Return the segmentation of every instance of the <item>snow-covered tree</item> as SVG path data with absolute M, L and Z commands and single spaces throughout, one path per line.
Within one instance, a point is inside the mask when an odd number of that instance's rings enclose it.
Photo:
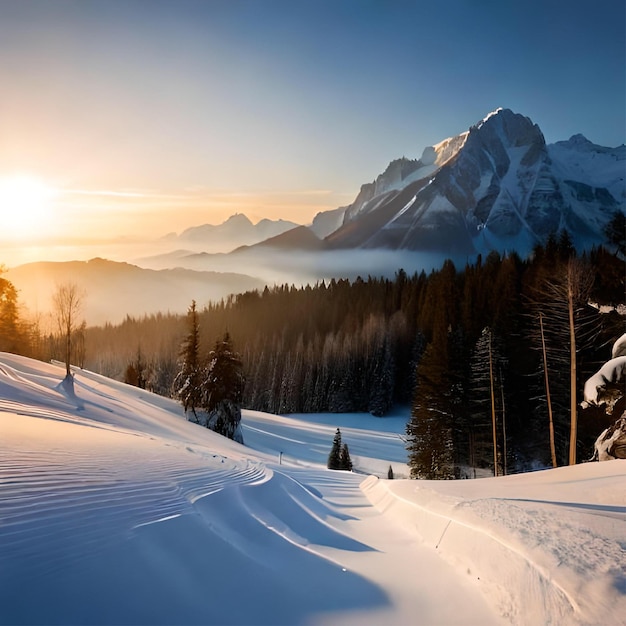
M 581 404 L 583 408 L 594 405 L 603 407 L 607 415 L 619 414 L 617 420 L 600 434 L 595 443 L 594 459 L 602 461 L 620 458 L 626 459 L 626 408 L 624 401 L 626 394 L 625 388 L 626 378 L 626 332 L 614 343 L 612 351 L 612 358 L 607 362 L 591 377 L 586 382 L 584 388 L 584 399 Z
M 333 445 L 329 454 L 327 465 L 328 469 L 339 470 L 345 470 L 352 471 L 353 466 L 349 451 L 348 445 L 346 443 L 342 443 L 341 429 L 337 428 L 333 441 Z
M 217 340 L 213 349 L 209 354 L 202 384 L 202 407 L 207 413 L 207 427 L 214 431 L 227 437 L 243 443 L 243 439 L 240 427 L 241 415 L 241 405 L 244 383 L 242 363 L 240 355 L 234 351 L 232 341 L 227 331 L 221 340 Z
M 341 469 L 341 452 L 342 446 L 341 433 L 339 428 L 337 428 L 333 441 L 333 445 L 329 454 L 327 465 L 328 469 L 336 470 Z
M 183 342 L 180 353 L 179 362 L 179 370 L 174 381 L 174 393 L 181 401 L 186 413 L 191 411 L 194 421 L 199 422 L 196 410 L 202 403 L 202 390 L 203 366 L 200 356 L 200 340 L 198 316 L 195 302 L 193 300 L 187 315 L 188 333 Z

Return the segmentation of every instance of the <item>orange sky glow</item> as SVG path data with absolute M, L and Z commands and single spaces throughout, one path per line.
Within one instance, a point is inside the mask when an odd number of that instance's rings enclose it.
M 51 260 L 65 246 L 124 239 L 143 241 L 204 224 L 218 224 L 238 212 L 254 221 L 280 218 L 307 225 L 318 212 L 346 205 L 395 158 L 419 158 L 425 148 L 464 131 L 499 106 L 530 116 L 544 131 L 548 142 L 563 140 L 578 132 L 600 145 L 619 146 L 625 139 L 624 2 L 609 0 L 603 10 L 590 11 L 586 2 L 541 1 L 531 11 L 526 3 L 486 2 L 480 11 L 473 0 L 454 0 L 450 3 L 364 2 L 357 0 L 314 2 L 227 0 L 123 0 L 1 0 L 0 5 L 0 224 L 1 265 L 27 259 Z M 30 184 L 15 184 L 18 176 L 30 177 Z M 582 77 L 593 76 L 592 89 Z M 56 250 L 44 249 L 53 240 Z
M 316 213 L 334 208 L 349 201 L 351 194 L 342 194 L 326 190 L 313 190 L 274 192 L 245 192 L 211 191 L 200 188 L 171 193 L 149 190 L 66 189 L 53 186 L 34 176 L 37 185 L 48 187 L 51 196 L 47 203 L 45 220 L 42 224 L 33 223 L 25 232 L 13 232 L 9 228 L 0 233 L 0 241 L 26 240 L 41 243 L 62 239 L 99 241 L 123 237 L 141 240 L 161 237 L 169 233 L 179 233 L 189 227 L 207 223 L 218 224 L 235 213 L 245 213 L 254 223 L 263 218 L 286 219 L 303 224 L 310 223 Z M 15 212 L 31 210 L 23 205 L 20 197 L 6 200 L 1 210 L 7 224 Z M 0 201 L 2 196 L 0 183 Z

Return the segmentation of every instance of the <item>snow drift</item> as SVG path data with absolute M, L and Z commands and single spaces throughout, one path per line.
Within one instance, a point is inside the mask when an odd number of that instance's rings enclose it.
M 616 461 L 503 478 L 443 483 L 367 478 L 356 473 L 328 471 L 322 465 L 335 426 L 339 426 L 362 468 L 375 471 L 393 461 L 402 445 L 393 421 L 386 432 L 357 427 L 352 416 L 338 416 L 334 424 L 243 411 L 246 448 L 185 420 L 177 403 L 87 372 L 75 371 L 74 394 L 63 392 L 64 368 L 2 353 L 0 367 L 0 623 L 7 624 L 453 624 L 620 623 L 626 611 L 626 462 Z

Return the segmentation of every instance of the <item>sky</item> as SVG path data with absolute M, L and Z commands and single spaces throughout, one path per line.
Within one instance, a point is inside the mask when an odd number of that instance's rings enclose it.
M 550 0 L 449 0 L 445 2 L 381 0 L 0 0 L 0 214 L 6 235 L 26 243 L 49 237 L 60 243 L 126 237 L 155 237 L 205 223 L 218 223 L 239 211 L 256 221 L 264 217 L 309 223 L 317 212 L 350 203 L 363 183 L 373 180 L 396 157 L 418 158 L 427 146 L 464 131 L 498 107 L 511 108 L 538 123 L 549 143 L 580 133 L 599 145 L 615 146 L 626 142 L 626 9 L 623 0 L 572 1 Z M 2 195 L 2 181 L 14 181 L 19 175 L 47 189 L 46 209 L 37 212 L 19 198 L 33 189 Z

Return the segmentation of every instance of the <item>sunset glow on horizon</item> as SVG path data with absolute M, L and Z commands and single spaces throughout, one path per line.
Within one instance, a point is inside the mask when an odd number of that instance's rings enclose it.
M 21 240 L 45 235 L 51 223 L 54 219 L 54 201 L 57 191 L 38 178 L 24 174 L 4 177 L 0 178 L 0 206 L 3 210 L 0 214 L 0 231 L 2 239 L 14 239 Z
M 623 65 L 625 4 L 617 0 L 604 0 L 592 8 L 584 2 L 537 1 L 522 4 L 459 0 L 439 6 L 420 3 L 343 0 L 296 3 L 285 0 L 128 1 L 88 0 L 2 0 L 0 7 L 0 85 L 0 179 L 9 181 L 21 171 L 54 194 L 36 201 L 37 185 L 0 192 L 1 241 L 30 242 L 156 238 L 202 224 L 219 224 L 235 213 L 245 213 L 254 223 L 265 217 L 308 224 L 318 212 L 346 205 L 395 158 L 419 158 L 424 148 L 466 130 L 499 106 L 530 116 L 552 143 L 580 132 L 597 144 L 613 146 L 626 142 L 626 73 Z

